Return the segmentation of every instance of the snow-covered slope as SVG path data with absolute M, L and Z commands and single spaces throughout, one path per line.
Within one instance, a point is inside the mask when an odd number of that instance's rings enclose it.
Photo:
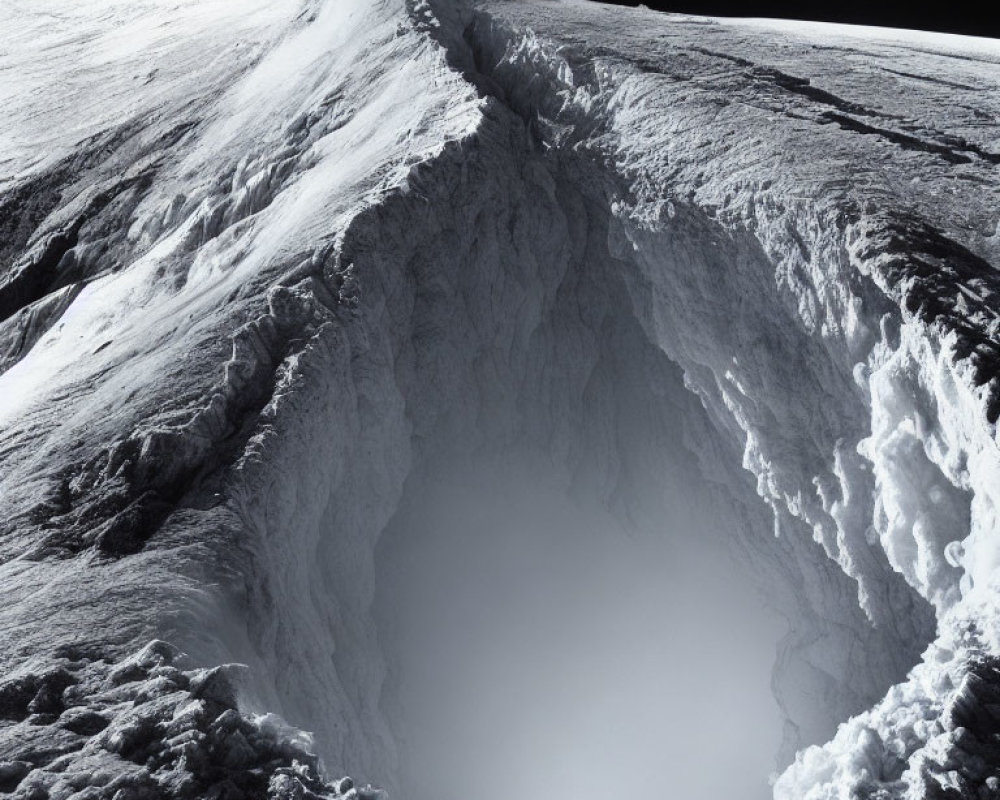
M 787 622 L 772 681 L 785 724 L 777 798 L 994 797 L 1000 790 L 998 338 L 1000 46 L 959 38 L 708 20 L 574 3 L 427 3 L 378 0 L 243 4 L 11 3 L 0 60 L 0 369 L 0 586 L 0 742 L 0 788 L 25 797 L 116 796 L 121 760 L 140 765 L 126 781 L 136 794 L 350 792 L 347 784 L 321 786 L 302 737 L 255 713 L 273 712 L 309 731 L 331 772 L 404 787 L 412 733 L 398 711 L 406 686 L 393 600 L 378 586 L 405 579 L 407 537 L 453 475 L 538 470 L 553 493 L 598 505 L 624 530 L 645 537 L 699 531 Z M 164 638 L 204 667 L 242 661 L 237 724 L 229 684 L 204 702 L 201 673 L 180 673 Z M 177 766 L 240 729 L 229 771 L 251 770 L 265 751 L 271 772 L 250 780 Z M 156 707 L 126 719 L 126 701 Z M 126 746 L 103 728 L 143 738 Z

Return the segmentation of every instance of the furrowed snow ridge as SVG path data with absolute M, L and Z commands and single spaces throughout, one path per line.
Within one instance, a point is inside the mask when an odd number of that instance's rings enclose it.
M 996 155 L 970 134 L 944 134 L 762 62 L 753 39 L 711 30 L 704 47 L 670 43 L 635 56 L 559 27 L 562 13 L 592 32 L 608 28 L 603 8 L 366 2 L 313 3 L 276 22 L 265 9 L 248 54 L 218 56 L 208 77 L 191 84 L 168 47 L 158 58 L 189 104 L 147 95 L 158 114 L 95 122 L 90 140 L 54 144 L 50 162 L 22 162 L 0 190 L 0 367 L 3 371 L 0 578 L 10 590 L 0 616 L 0 790 L 20 798 L 375 797 L 326 776 L 320 762 L 395 791 L 403 726 L 393 715 L 393 642 L 376 606 L 377 544 L 445 469 L 484 458 L 535 458 L 566 491 L 596 498 L 621 520 L 711 513 L 732 536 L 727 545 L 790 625 L 775 666 L 774 691 L 786 719 L 778 800 L 989 798 L 1000 792 L 1000 632 L 997 613 L 1000 374 L 995 244 L 902 180 L 917 174 L 990 186 Z M 650 507 L 636 476 L 652 473 L 686 488 L 691 509 Z M 845 152 L 882 159 L 890 147 L 899 174 L 856 168 Z M 822 158 L 793 161 L 801 128 L 826 146 Z M 313 740 L 266 711 L 316 733 Z

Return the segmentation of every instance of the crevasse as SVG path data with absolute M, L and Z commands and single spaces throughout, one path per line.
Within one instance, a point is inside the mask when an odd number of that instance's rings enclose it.
M 150 638 L 169 638 L 202 664 L 246 663 L 239 700 L 244 713 L 272 711 L 308 731 L 329 769 L 403 791 L 415 735 L 399 707 L 406 679 L 392 591 L 434 492 L 459 476 L 534 474 L 557 495 L 602 508 L 614 525 L 643 537 L 694 530 L 787 621 L 772 683 L 785 723 L 776 798 L 991 796 L 996 787 L 996 587 L 995 299 L 988 236 L 964 234 L 897 190 L 898 178 L 837 160 L 839 146 L 863 159 L 887 141 L 915 154 L 898 174 L 987 160 L 985 150 L 855 130 L 875 113 L 749 58 L 756 40 L 711 27 L 696 63 L 596 42 L 609 19 L 602 7 L 369 3 L 307 3 L 293 13 L 259 10 L 234 29 L 222 11 L 177 18 L 127 121 L 95 99 L 84 122 L 89 139 L 51 134 L 47 161 L 14 140 L 4 197 L 3 364 L 0 422 L 4 425 L 3 635 L 12 743 L 31 725 L 46 736 L 62 728 L 25 694 L 54 684 L 44 659 L 80 662 L 81 631 L 107 661 L 124 659 Z M 793 95 L 800 120 L 819 113 L 832 154 L 807 149 L 767 102 L 778 90 Z M 199 83 L 189 79 L 191 31 L 211 23 L 213 58 Z M 88 67 L 117 84 L 143 64 L 128 48 L 108 47 L 106 62 Z M 11 750 L 38 773 L 15 787 L 63 786 L 48 755 Z M 74 747 L 100 761 L 133 752 L 74 732 Z M 80 42 L 56 29 L 54 51 L 79 75 Z M 79 783 L 110 791 L 90 762 L 74 757 Z M 294 770 L 268 783 L 271 794 L 294 796 Z M 244 725 L 269 754 L 274 734 Z M 141 27 L 158 11 L 137 6 L 131 24 Z M 23 130 L 37 130 L 41 112 L 29 108 Z M 96 21 L 97 32 L 115 42 L 115 27 Z M 143 681 L 159 666 L 142 653 Z

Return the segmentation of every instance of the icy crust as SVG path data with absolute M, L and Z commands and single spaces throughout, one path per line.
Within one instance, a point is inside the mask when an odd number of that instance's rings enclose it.
M 124 132 L 142 141 L 152 119 L 180 133 L 207 113 L 213 96 L 255 65 L 281 37 L 307 17 L 315 4 L 308 2 L 279 7 L 257 0 L 245 4 L 237 16 L 225 2 L 178 4 L 168 16 L 156 0 L 94 2 L 87 0 L 68 7 L 56 1 L 26 2 L 11 0 L 5 9 L 9 43 L 0 58 L 6 76 L 0 81 L 0 103 L 8 113 L 0 155 L 3 171 L 0 183 L 5 191 L 26 178 L 69 167 L 69 173 L 86 165 L 86 155 L 114 145 Z M 49 55 L 43 62 L 37 57 L 40 47 Z M 105 152 L 102 157 L 120 158 L 122 153 Z
M 348 777 L 329 782 L 324 776 L 309 734 L 291 728 L 274 715 L 243 714 L 236 706 L 237 690 L 246 667 L 232 664 L 206 669 L 184 669 L 186 657 L 164 641 L 154 641 L 122 660 L 110 659 L 94 647 L 62 647 L 41 666 L 26 665 L 16 673 L 0 679 L 0 793 L 15 800 L 156 800 L 160 798 L 211 798 L 218 800 L 378 800 L 383 794 L 372 787 L 356 788 Z

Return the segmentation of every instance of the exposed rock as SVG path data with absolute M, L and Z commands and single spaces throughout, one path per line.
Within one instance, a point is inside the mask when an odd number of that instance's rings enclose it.
M 0 789 L 15 798 L 182 798 L 328 798 L 344 797 L 351 785 L 348 778 L 330 783 L 322 777 L 317 757 L 302 745 L 308 738 L 285 739 L 281 727 L 236 709 L 236 688 L 231 679 L 238 667 L 232 664 L 208 670 L 182 671 L 173 665 L 184 661 L 178 650 L 161 641 L 155 641 L 119 663 L 94 659 L 64 649 L 60 667 L 41 675 L 27 674 L 16 684 L 21 687 L 39 687 L 47 693 L 43 702 L 48 708 L 58 687 L 72 685 L 75 692 L 59 701 L 67 705 L 60 715 L 37 724 L 62 729 L 65 743 L 59 750 L 41 751 L 31 745 L 39 731 L 26 735 L 25 726 L 33 725 L 32 718 L 1 723 L 0 748 L 13 759 L 0 762 Z M 22 704 L 15 702 L 15 714 Z

